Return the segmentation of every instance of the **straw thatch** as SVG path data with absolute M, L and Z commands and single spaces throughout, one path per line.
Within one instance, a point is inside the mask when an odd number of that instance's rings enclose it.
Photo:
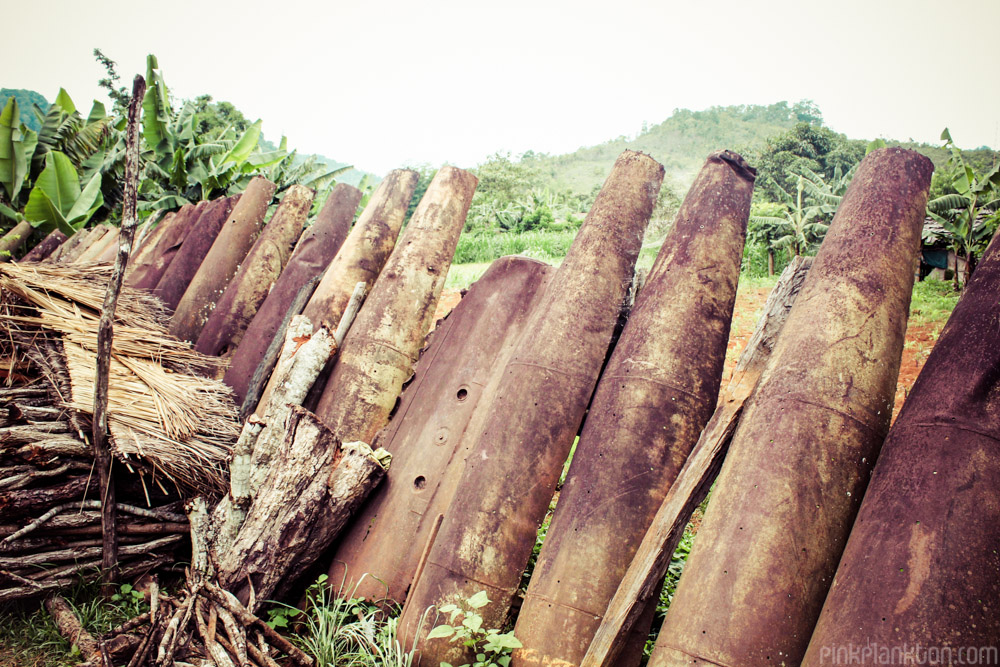
M 166 330 L 168 315 L 161 303 L 146 291 L 123 288 L 115 318 L 108 406 L 112 451 L 117 457 L 142 473 L 165 476 L 183 490 L 214 494 L 224 489 L 228 455 L 239 434 L 237 414 L 229 388 L 207 377 L 216 371 L 218 361 L 194 352 L 189 344 L 171 337 Z M 27 357 L 45 377 L 57 405 L 68 410 L 75 431 L 87 433 L 93 409 L 98 323 L 111 267 L 102 265 L 74 266 L 39 264 L 4 266 L 0 273 L 0 355 L 11 368 L 22 368 Z

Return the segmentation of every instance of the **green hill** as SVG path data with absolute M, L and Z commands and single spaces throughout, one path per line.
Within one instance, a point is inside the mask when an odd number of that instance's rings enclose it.
M 604 182 L 616 157 L 625 149 L 638 150 L 649 154 L 663 165 L 672 180 L 685 188 L 691 182 L 707 155 L 716 150 L 727 148 L 739 151 L 762 145 L 767 138 L 791 129 L 799 122 L 822 123 L 821 114 L 812 103 L 804 101 L 791 105 L 784 101 L 769 105 L 745 105 L 711 108 L 703 111 L 675 110 L 671 116 L 660 124 L 649 127 L 632 139 L 622 136 L 597 146 L 581 148 L 571 154 L 533 156 L 546 184 L 557 190 L 568 189 L 578 193 L 587 193 Z
M 801 123 L 806 123 L 822 128 L 823 123 L 821 111 L 810 100 L 791 104 L 783 101 L 768 105 L 742 105 L 710 108 L 703 111 L 675 110 L 672 115 L 660 124 L 646 128 L 633 138 L 622 136 L 596 146 L 579 148 L 576 152 L 560 155 L 526 153 L 522 159 L 527 160 L 537 169 L 544 184 L 554 190 L 568 190 L 580 194 L 591 193 L 604 182 L 617 156 L 627 148 L 645 152 L 664 165 L 668 179 L 678 192 L 684 192 L 693 180 L 707 155 L 714 151 L 728 148 L 744 154 L 754 164 L 769 140 L 784 135 Z M 944 166 L 951 153 L 940 145 L 889 140 L 889 144 L 916 150 L 930 158 L 938 168 Z M 995 151 L 984 146 L 971 150 L 963 150 L 966 159 L 978 169 L 986 168 L 997 160 Z M 821 129 L 827 134 L 862 152 L 867 141 L 852 139 Z
M 4 107 L 10 97 L 14 97 L 18 104 L 20 120 L 29 128 L 37 132 L 40 128 L 40 124 L 33 111 L 33 105 L 37 104 L 43 112 L 48 109 L 49 103 L 44 96 L 34 90 L 0 88 L 0 109 Z

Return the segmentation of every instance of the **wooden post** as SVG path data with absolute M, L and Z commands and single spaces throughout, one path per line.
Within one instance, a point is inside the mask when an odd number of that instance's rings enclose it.
M 134 80 L 127 121 L 125 187 L 118 255 L 107 290 L 98 331 L 95 394 L 92 427 L 92 443 L 99 480 L 102 505 L 102 575 L 107 595 L 118 578 L 117 564 L 118 554 L 115 489 L 111 475 L 112 456 L 106 441 L 108 433 L 108 417 L 107 413 L 113 327 L 113 321 L 136 226 L 136 208 L 139 162 L 139 117 L 146 84 L 142 76 L 137 75 Z

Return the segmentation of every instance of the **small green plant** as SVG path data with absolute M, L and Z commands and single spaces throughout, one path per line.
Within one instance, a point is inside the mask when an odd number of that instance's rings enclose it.
M 512 651 L 522 647 L 521 642 L 516 639 L 513 632 L 502 633 L 497 629 L 483 629 L 483 617 L 475 611 L 490 603 L 486 591 L 481 591 L 463 601 L 462 606 L 451 604 L 444 605 L 439 608 L 440 613 L 449 615 L 448 624 L 436 626 L 428 635 L 427 639 L 449 639 L 454 643 L 460 643 L 475 652 L 475 661 L 460 667 L 506 667 L 510 664 Z M 453 667 L 448 663 L 442 662 L 440 667 Z M 455 625 L 460 616 L 462 621 L 459 625 Z
M 110 601 L 119 607 L 118 613 L 128 618 L 136 617 L 145 612 L 148 607 L 143 593 L 130 584 L 122 584 L 119 590 L 111 596 Z

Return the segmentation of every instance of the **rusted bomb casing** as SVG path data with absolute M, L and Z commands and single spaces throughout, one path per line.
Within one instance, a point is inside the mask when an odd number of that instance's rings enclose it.
M 180 301 L 242 195 L 236 195 L 214 200 L 208 204 L 203 213 L 189 223 L 190 229 L 154 288 L 153 293 L 171 309 L 176 309 Z
M 515 354 L 499 373 L 503 374 L 466 467 L 418 579 L 414 583 L 399 623 L 404 637 L 415 637 L 421 615 L 429 606 L 460 602 L 485 589 L 492 603 L 478 610 L 484 618 L 484 627 L 502 627 L 564 463 L 581 422 L 610 343 L 620 309 L 632 278 L 643 235 L 663 179 L 663 167 L 647 155 L 626 150 L 617 160 L 568 253 L 526 325 Z M 418 644 L 425 664 L 462 661 L 465 649 L 441 640 L 423 640 Z
M 168 228 L 165 224 L 170 222 L 177 212 L 175 211 L 161 211 L 161 215 L 157 216 L 155 214 L 142 223 L 136 230 L 137 243 L 130 261 L 134 261 L 142 252 L 146 251 L 155 244 Z
M 471 173 L 447 166 L 439 170 L 416 209 L 398 246 L 389 259 L 344 341 L 316 414 L 331 430 L 338 442 L 371 441 L 377 431 L 383 427 L 406 379 L 413 373 L 413 366 L 425 338 L 464 223 L 477 181 Z M 319 519 L 309 537 L 310 551 L 318 556 L 328 548 L 342 523 Z M 255 458 L 250 464 L 259 470 L 262 463 Z
M 130 268 L 126 276 L 126 283 L 136 288 L 154 289 L 178 253 L 187 236 L 196 225 L 200 217 L 205 214 L 208 207 L 220 205 L 215 202 L 200 202 L 196 204 L 186 204 L 174 213 L 168 215 L 150 234 L 150 238 L 140 247 L 134 259 L 129 262 Z
M 830 664 L 852 646 L 872 646 L 885 653 L 905 647 L 923 646 L 925 659 L 929 646 L 952 653 L 937 664 L 959 663 L 958 651 L 971 647 L 990 647 L 995 662 L 1000 629 L 1000 559 L 997 549 L 1000 526 L 1000 384 L 1000 347 L 998 343 L 1000 276 L 1000 243 L 995 236 L 927 360 L 885 442 L 803 662 L 808 665 Z M 988 655 L 973 648 L 965 664 L 988 664 Z M 870 665 L 882 654 L 872 654 Z
M 98 263 L 113 263 L 117 256 L 120 244 L 120 228 L 114 231 L 112 241 L 104 243 L 104 247 L 100 253 L 92 260 Z
M 274 284 L 279 278 L 305 223 L 314 195 L 312 190 L 300 185 L 293 185 L 287 191 L 281 203 L 240 265 L 236 274 L 211 312 L 195 346 L 196 351 L 209 356 L 229 356 L 242 339 L 247 328 Z
M 80 243 L 88 236 L 92 230 L 86 229 L 81 229 L 70 236 L 46 260 L 47 263 L 63 263 L 65 257 Z
M 512 354 L 524 325 L 544 293 L 554 268 L 544 262 L 522 257 L 507 257 L 496 260 L 445 319 L 437 324 L 415 368 L 414 377 L 403 392 L 398 409 L 387 427 L 376 436 L 375 444 L 393 453 L 391 470 L 337 542 L 329 570 L 330 580 L 344 583 L 354 596 L 377 600 L 386 598 L 401 605 L 416 573 L 421 556 L 434 534 L 438 516 L 447 511 L 484 414 L 502 374 L 494 371 Z
M 0 238 L 0 262 L 6 262 L 11 260 L 14 252 L 21 248 L 32 235 L 35 230 L 28 221 L 22 220 L 10 230 Z
M 55 230 L 50 233 L 30 251 L 21 258 L 20 262 L 39 262 L 48 258 L 67 240 L 67 236 L 59 230 Z
M 115 227 L 111 227 L 101 238 L 78 257 L 75 263 L 89 263 L 98 262 L 108 248 L 113 248 L 117 251 L 117 244 L 119 233 L 119 229 Z
M 346 240 L 328 268 L 303 312 L 316 328 L 324 326 L 331 330 L 335 329 L 357 283 L 362 282 L 369 286 L 373 285 L 394 248 L 420 174 L 411 170 L 393 170 L 379 185 Z
M 290 304 L 300 289 L 315 276 L 321 275 L 337 253 L 347 235 L 362 194 L 358 189 L 346 184 L 338 184 L 329 195 L 320 214 L 298 243 L 284 270 L 251 322 L 231 359 L 223 381 L 233 389 L 237 405 L 242 404 L 254 373 L 263 358 L 283 319 Z
M 410 170 L 393 170 L 378 186 L 355 225 L 327 269 L 302 313 L 313 325 L 315 330 L 323 326 L 331 331 L 335 330 L 357 284 L 361 281 L 371 288 L 393 250 L 419 177 L 417 172 Z M 258 417 L 262 417 L 275 380 L 272 376 L 261 395 L 256 412 Z M 316 382 L 320 387 L 321 380 L 329 377 L 324 375 Z
M 61 256 L 59 262 L 66 264 L 75 263 L 77 259 L 108 232 L 109 228 L 103 224 L 99 224 L 94 227 L 86 231 L 85 236 L 82 236 L 80 241 L 67 251 L 65 255 Z
M 695 659 L 721 665 L 799 664 L 803 656 L 880 447 L 889 426 L 913 280 L 912 261 L 918 249 L 933 164 L 915 151 L 890 148 L 872 152 L 864 159 L 842 201 L 772 352 L 771 362 L 746 405 L 676 595 L 661 630 L 650 664 L 658 667 L 689 664 Z
M 414 212 L 405 232 L 380 273 L 343 344 L 316 408 L 315 412 L 343 442 L 362 441 L 370 443 L 378 431 L 385 425 L 406 380 L 410 377 L 426 336 L 460 236 L 477 183 L 476 177 L 464 170 L 446 166 L 438 171 Z
M 638 296 L 619 340 L 599 382 L 559 502 L 534 569 L 515 632 L 525 647 L 514 655 L 514 665 L 579 665 L 619 584 L 657 510 L 715 408 L 724 365 L 755 174 L 738 154 L 722 151 L 711 155 L 692 186 Z
M 253 245 L 263 226 L 265 217 L 276 188 L 275 184 L 260 176 L 252 179 L 236 204 L 177 305 L 169 327 L 170 333 L 181 340 L 196 341 L 213 308 L 235 275 L 240 265 Z

